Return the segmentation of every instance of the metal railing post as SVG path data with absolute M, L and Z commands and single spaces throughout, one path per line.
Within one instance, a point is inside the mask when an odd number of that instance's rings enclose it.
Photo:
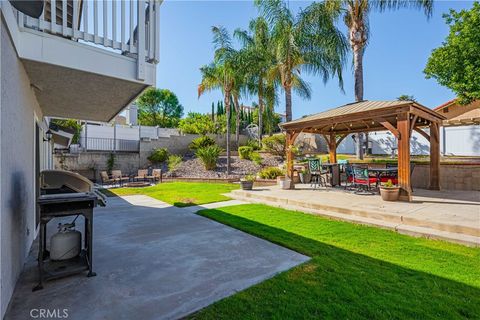
M 145 0 L 138 0 L 137 15 L 138 15 L 137 28 L 138 43 L 137 46 L 137 80 L 145 80 Z

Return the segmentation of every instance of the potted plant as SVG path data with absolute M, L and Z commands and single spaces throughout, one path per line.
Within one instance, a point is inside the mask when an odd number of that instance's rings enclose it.
M 300 181 L 302 184 L 306 184 L 310 183 L 311 179 L 311 175 L 309 171 L 305 168 L 304 168 L 298 173 L 300 180 Z
M 392 180 L 389 179 L 383 186 L 380 186 L 380 191 L 382 199 L 382 200 L 387 201 L 397 201 L 399 197 L 399 195 L 400 187 L 393 184 Z
M 245 177 L 240 180 L 242 190 L 252 190 L 254 181 L 255 181 L 255 176 L 253 175 L 246 175 Z

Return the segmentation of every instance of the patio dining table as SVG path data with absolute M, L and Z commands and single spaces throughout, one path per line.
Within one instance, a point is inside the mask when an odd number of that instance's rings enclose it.
M 368 171 L 370 172 L 374 172 L 376 176 L 377 182 L 377 186 L 379 185 L 382 173 L 383 174 L 393 174 L 398 175 L 398 167 L 392 167 L 388 168 L 369 168 Z

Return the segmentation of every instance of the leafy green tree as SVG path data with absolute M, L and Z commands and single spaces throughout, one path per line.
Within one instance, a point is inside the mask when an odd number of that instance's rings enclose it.
M 368 17 L 370 12 L 374 10 L 381 12 L 388 10 L 397 10 L 403 8 L 423 9 L 428 18 L 431 16 L 433 9 L 433 0 L 325 0 L 326 7 L 334 16 L 343 15 L 343 19 L 348 30 L 348 37 L 353 54 L 354 76 L 354 81 L 355 101 L 362 101 L 364 97 L 363 64 L 363 59 L 365 48 L 368 42 L 370 29 Z M 363 134 L 358 134 L 356 152 L 358 158 L 363 160 Z
M 183 107 L 179 102 L 177 97 L 174 93 L 167 89 L 149 88 L 148 87 L 136 101 L 138 108 L 138 112 L 139 124 L 151 126 L 170 127 L 176 127 L 183 113 Z
M 415 97 L 412 95 L 401 95 L 395 99 L 398 99 L 396 100 L 403 101 L 416 101 Z
M 451 9 L 449 14 L 444 15 L 446 22 L 450 27 L 450 32 L 442 46 L 434 50 L 430 58 L 424 71 L 427 78 L 435 78 L 440 84 L 449 88 L 457 94 L 460 103 L 467 104 L 477 99 L 480 99 L 480 3 L 474 2 L 473 7 L 469 10 L 461 10 L 459 13 Z
M 348 45 L 344 35 L 335 27 L 335 19 L 339 16 L 326 9 L 323 3 L 313 3 L 303 10 L 296 16 L 292 14 L 285 2 L 281 0 L 254 0 L 262 15 L 269 24 L 272 31 L 272 48 L 275 58 L 275 65 L 269 71 L 269 78 L 278 80 L 285 93 L 285 105 L 287 122 L 292 120 L 292 90 L 302 97 L 309 99 L 311 94 L 310 86 L 300 77 L 301 72 L 318 75 L 326 82 L 333 77 L 338 77 L 340 87 L 343 87 L 342 76 L 342 69 L 345 63 Z
M 278 130 L 278 125 L 281 121 L 280 116 L 269 108 L 265 108 L 263 111 L 264 126 L 262 127 L 263 131 L 263 134 L 266 134 L 271 135 L 276 131 Z M 259 108 L 257 108 L 252 112 L 253 122 L 254 123 L 258 123 L 259 115 Z
M 189 112 L 186 117 L 179 121 L 178 127 L 182 133 L 189 134 L 199 134 L 204 135 L 210 133 L 216 133 L 216 127 L 210 116 L 207 114 L 202 114 L 193 112 Z

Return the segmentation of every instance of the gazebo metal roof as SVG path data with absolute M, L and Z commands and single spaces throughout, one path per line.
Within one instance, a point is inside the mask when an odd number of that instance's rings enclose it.
M 283 130 L 292 129 L 303 129 L 302 132 L 327 133 L 335 132 L 340 133 L 364 131 L 376 131 L 385 130 L 384 126 L 379 123 L 386 120 L 395 126 L 399 114 L 408 113 L 416 116 L 417 126 L 427 125 L 431 122 L 440 122 L 445 119 L 443 116 L 428 108 L 414 101 L 366 101 L 351 103 L 299 119 L 281 124 L 279 125 Z

